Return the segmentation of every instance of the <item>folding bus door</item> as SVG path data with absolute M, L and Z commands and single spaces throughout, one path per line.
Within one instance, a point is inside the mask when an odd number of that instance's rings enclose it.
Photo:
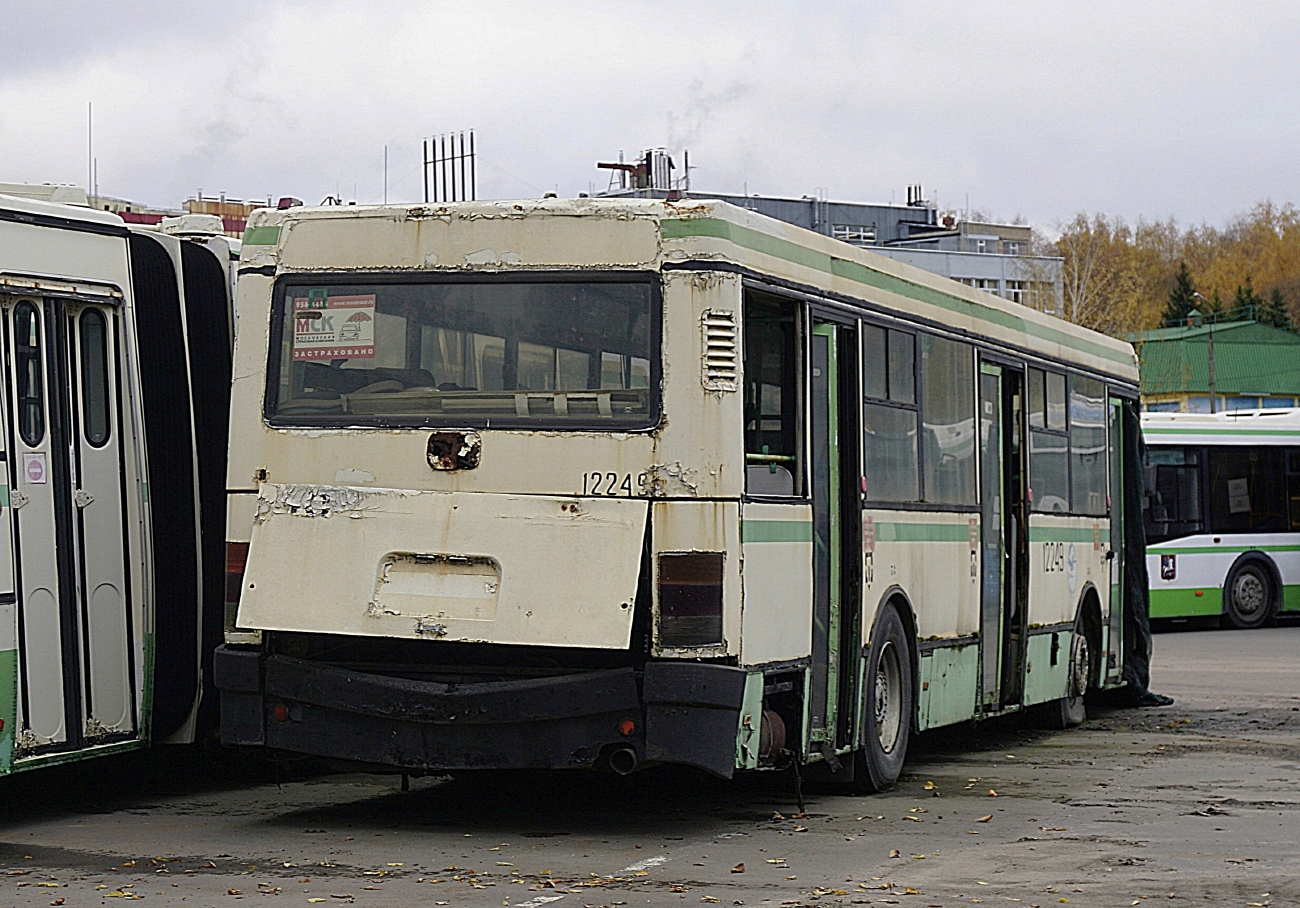
M 857 332 L 847 325 L 817 322 L 811 333 L 810 367 L 814 563 L 813 636 L 810 692 L 810 742 L 834 764 L 833 752 L 851 746 L 856 737 L 855 721 L 859 682 L 860 596 L 860 546 L 849 541 L 860 539 L 861 500 L 858 483 L 857 360 Z
M 1024 490 L 1022 372 L 998 365 L 982 363 L 979 376 L 981 525 L 982 565 L 980 643 L 981 656 L 980 703 L 984 712 L 996 712 L 1019 703 L 1022 691 L 1027 582 L 1027 521 Z
M 5 403 L 13 416 L 10 427 L 13 526 L 18 606 L 18 657 L 20 724 L 16 756 L 72 750 L 136 733 L 127 558 L 117 338 L 119 321 L 117 307 L 71 300 L 18 298 L 5 311 L 9 389 Z
M 1109 480 L 1108 495 L 1110 507 L 1109 545 L 1106 556 L 1110 566 L 1110 591 L 1108 607 L 1108 628 L 1103 673 L 1107 681 L 1117 679 L 1123 673 L 1123 625 L 1126 604 L 1124 600 L 1126 561 L 1125 556 L 1126 524 L 1124 451 L 1125 447 L 1123 400 L 1112 396 L 1109 400 Z

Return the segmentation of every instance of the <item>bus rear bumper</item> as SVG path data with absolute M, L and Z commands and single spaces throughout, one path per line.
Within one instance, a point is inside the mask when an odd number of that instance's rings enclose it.
M 681 763 L 730 778 L 735 765 L 737 732 L 747 673 L 733 667 L 687 662 L 650 662 L 640 675 L 630 667 L 534 679 L 448 685 L 365 673 L 299 659 L 222 646 L 215 654 L 214 676 L 221 693 L 221 733 L 223 744 L 257 746 L 407 771 L 515 769 L 601 768 L 614 750 L 633 749 L 639 763 Z

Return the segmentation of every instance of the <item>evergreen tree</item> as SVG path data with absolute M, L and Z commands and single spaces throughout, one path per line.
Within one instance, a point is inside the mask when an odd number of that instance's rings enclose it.
M 1294 325 L 1291 318 L 1286 309 L 1284 298 L 1280 287 L 1274 286 L 1266 299 L 1261 299 L 1257 317 L 1259 322 L 1290 331 L 1294 331 Z
M 1254 291 L 1251 279 L 1247 274 L 1244 285 L 1238 285 L 1232 306 L 1234 318 L 1252 318 L 1263 321 L 1264 300 Z
M 1185 324 L 1188 316 L 1197 306 L 1196 289 L 1185 262 L 1180 262 L 1173 287 L 1170 292 L 1162 320 L 1163 324 L 1173 326 Z

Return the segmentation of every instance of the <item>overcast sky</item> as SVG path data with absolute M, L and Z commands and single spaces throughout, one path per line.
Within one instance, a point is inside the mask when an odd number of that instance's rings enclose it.
M 690 150 L 695 188 L 866 201 L 904 201 L 906 185 L 919 182 L 945 208 L 971 208 L 1048 227 L 1082 210 L 1220 224 L 1262 200 L 1300 204 L 1300 2 L 956 2 L 780 2 L 497 0 L 406 2 L 2 0 L 0 4 L 0 181 L 87 183 L 87 102 L 93 102 L 100 193 L 174 207 L 197 191 L 247 199 L 292 194 L 312 203 L 337 192 L 366 204 L 383 197 L 383 146 L 389 146 L 389 199 L 420 199 L 420 139 L 440 132 L 476 129 L 480 198 L 571 196 L 608 183 L 594 163 L 655 146 Z

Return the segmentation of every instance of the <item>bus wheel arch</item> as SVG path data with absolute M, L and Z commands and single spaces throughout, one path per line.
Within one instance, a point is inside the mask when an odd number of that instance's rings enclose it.
M 910 602 L 900 589 L 887 592 L 877 610 L 870 632 L 864 683 L 864 717 L 861 746 L 855 754 L 855 787 L 864 792 L 883 791 L 893 787 L 901 773 L 912 734 L 916 728 L 918 677 L 915 618 Z
M 1277 612 L 1282 596 L 1282 586 L 1276 564 L 1266 554 L 1256 551 L 1247 551 L 1238 557 L 1227 574 L 1222 591 L 1223 620 L 1228 626 L 1239 629 L 1253 629 L 1266 625 Z
M 1086 638 L 1088 646 L 1087 686 L 1090 688 L 1102 686 L 1102 629 L 1103 625 L 1099 590 L 1091 583 L 1087 583 L 1081 595 L 1075 622 L 1076 632 L 1081 629 Z
M 1063 729 L 1079 725 L 1086 719 L 1085 697 L 1088 689 L 1100 683 L 1101 626 L 1100 598 L 1094 585 L 1088 583 L 1080 597 L 1071 633 L 1066 670 L 1066 688 L 1062 697 L 1030 708 L 1033 724 L 1054 729 Z

